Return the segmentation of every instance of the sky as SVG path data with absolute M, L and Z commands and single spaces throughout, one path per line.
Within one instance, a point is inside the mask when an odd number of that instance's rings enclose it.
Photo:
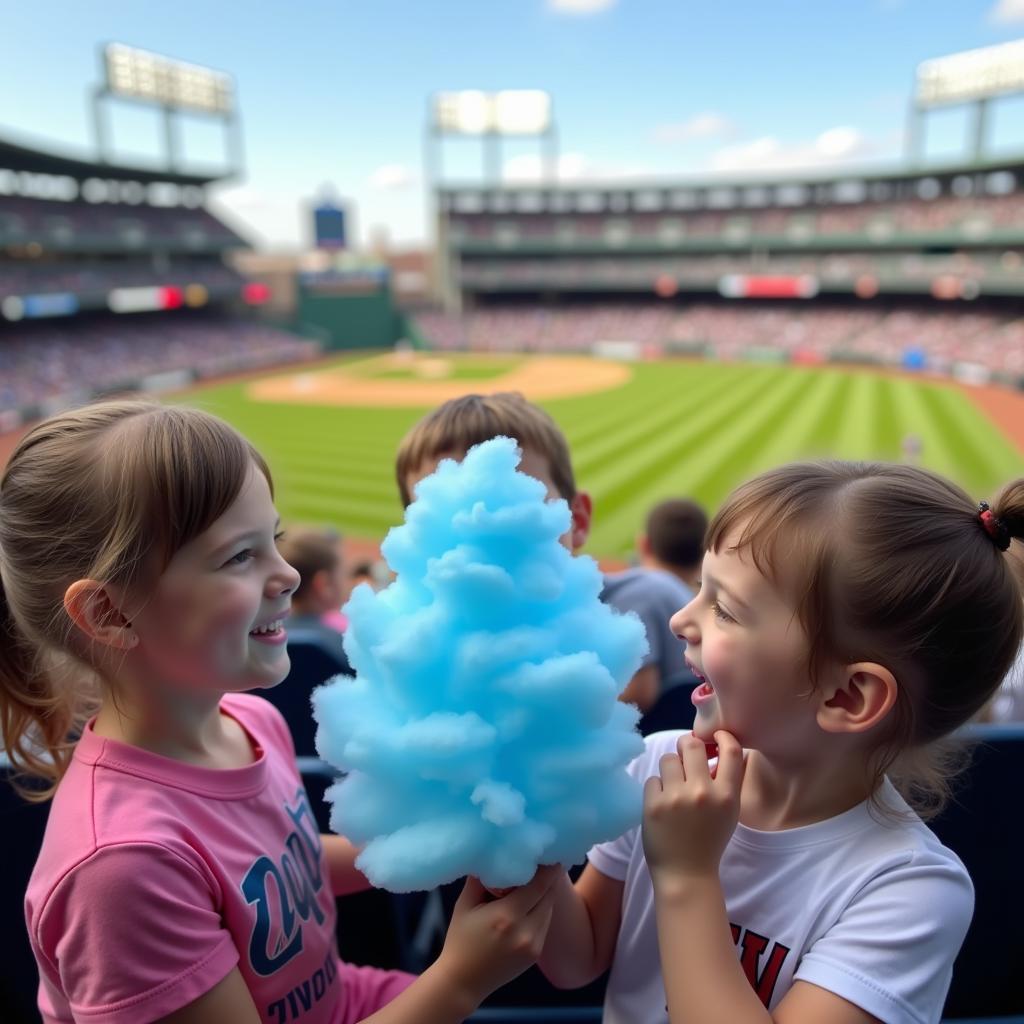
M 7 4 L 0 44 L 0 137 L 66 152 L 95 155 L 90 93 L 101 82 L 100 49 L 105 42 L 119 42 L 229 72 L 235 79 L 244 136 L 245 176 L 213 187 L 211 205 L 260 249 L 293 250 L 310 244 L 309 204 L 328 192 L 346 202 L 358 241 L 384 236 L 397 248 L 430 243 L 423 142 L 430 97 L 439 90 L 543 89 L 551 93 L 558 134 L 561 181 L 669 179 L 814 166 L 892 166 L 903 160 L 906 119 L 916 67 L 922 60 L 1024 37 L 1024 0 L 492 0 L 295 0 L 288 4 L 229 4 L 219 0 L 173 2 L 51 0 L 44 6 Z M 107 105 L 116 160 L 144 163 L 163 159 L 163 122 L 157 110 L 116 101 Z M 934 111 L 927 121 L 926 154 L 934 159 L 964 153 L 970 120 L 964 108 Z M 190 115 L 179 123 L 185 160 L 202 167 L 224 163 L 223 134 L 215 122 Z M 446 180 L 479 183 L 485 167 L 478 139 L 448 139 L 440 148 Z M 998 101 L 990 123 L 994 150 L 1024 151 L 1024 96 Z M 506 142 L 501 171 L 509 182 L 536 181 L 541 165 L 539 142 L 523 139 Z

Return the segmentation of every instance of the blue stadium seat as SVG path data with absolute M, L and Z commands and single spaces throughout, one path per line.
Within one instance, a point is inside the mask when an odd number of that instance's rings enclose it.
M 663 731 L 692 728 L 695 716 L 695 709 L 691 701 L 691 695 L 700 682 L 688 671 L 666 679 L 660 697 L 639 722 L 639 730 L 644 736 Z
M 291 731 L 297 755 L 316 757 L 315 740 L 316 724 L 312 715 L 310 700 L 312 690 L 336 675 L 354 675 L 347 660 L 341 660 L 321 642 L 316 633 L 298 629 L 289 633 L 288 646 L 291 668 L 285 680 L 276 687 L 253 691 L 271 702 L 282 713 Z
M 1024 724 L 971 725 L 960 733 L 975 745 L 970 766 L 965 772 L 948 807 L 930 825 L 945 845 L 954 850 L 965 864 L 975 885 L 976 903 L 974 919 L 954 968 L 952 985 L 946 1003 L 944 1019 L 1024 1015 L 1024 983 L 1021 962 L 1024 946 L 1021 937 L 1021 923 L 1024 919 L 1024 819 L 1021 783 L 1024 778 Z
M 0 889 L 0 920 L 5 923 L 4 953 L 0 961 L 0 1020 L 14 1022 L 38 1022 L 40 1017 L 36 1006 L 39 978 L 25 926 L 23 901 L 30 875 L 40 848 L 49 812 L 50 803 L 28 803 L 11 786 L 12 769 L 5 755 L 0 751 L 0 833 L 4 838 L 3 852 L 4 882 Z

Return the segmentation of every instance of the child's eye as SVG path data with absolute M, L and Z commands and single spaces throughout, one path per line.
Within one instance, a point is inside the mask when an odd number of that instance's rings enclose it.
M 715 600 L 712 604 L 713 611 L 715 615 L 720 621 L 729 622 L 735 622 L 736 620 L 724 610 L 720 604 Z
M 228 559 L 225 565 L 238 565 L 243 564 L 255 556 L 252 549 L 245 549 Z
M 282 530 L 274 535 L 274 539 L 275 543 L 280 543 L 284 539 L 286 535 L 286 531 Z

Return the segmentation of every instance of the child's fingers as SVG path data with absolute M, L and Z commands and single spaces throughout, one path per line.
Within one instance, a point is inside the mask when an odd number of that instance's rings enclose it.
M 745 756 L 741 744 L 729 733 L 725 731 L 718 731 L 715 735 L 719 750 L 719 755 L 717 769 L 715 776 L 716 780 L 731 788 L 738 788 L 742 780 L 745 770 Z
M 487 893 L 481 882 L 475 876 L 468 876 L 452 912 L 457 912 L 461 908 L 469 909 L 487 901 Z
M 512 913 L 519 915 L 525 915 L 538 905 L 550 890 L 560 874 L 563 870 L 560 865 L 548 865 L 539 868 L 530 882 L 515 889 L 495 902 L 503 905 Z
M 686 776 L 683 763 L 679 754 L 666 754 L 661 757 L 659 764 L 660 778 L 663 788 L 670 788 L 673 784 L 685 781 Z
M 647 778 L 644 783 L 643 790 L 643 804 L 646 809 L 663 792 L 663 786 L 661 778 L 657 774 Z
M 695 781 L 710 778 L 706 752 L 704 743 L 691 734 L 680 738 L 678 742 L 678 748 L 682 763 L 682 767 L 687 781 Z

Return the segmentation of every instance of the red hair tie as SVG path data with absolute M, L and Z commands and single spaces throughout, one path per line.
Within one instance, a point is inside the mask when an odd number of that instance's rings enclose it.
M 1000 551 L 1005 551 L 1010 547 L 1011 535 L 1005 523 L 994 515 L 987 502 L 983 501 L 979 503 L 979 518 L 985 530 L 992 539 Z

